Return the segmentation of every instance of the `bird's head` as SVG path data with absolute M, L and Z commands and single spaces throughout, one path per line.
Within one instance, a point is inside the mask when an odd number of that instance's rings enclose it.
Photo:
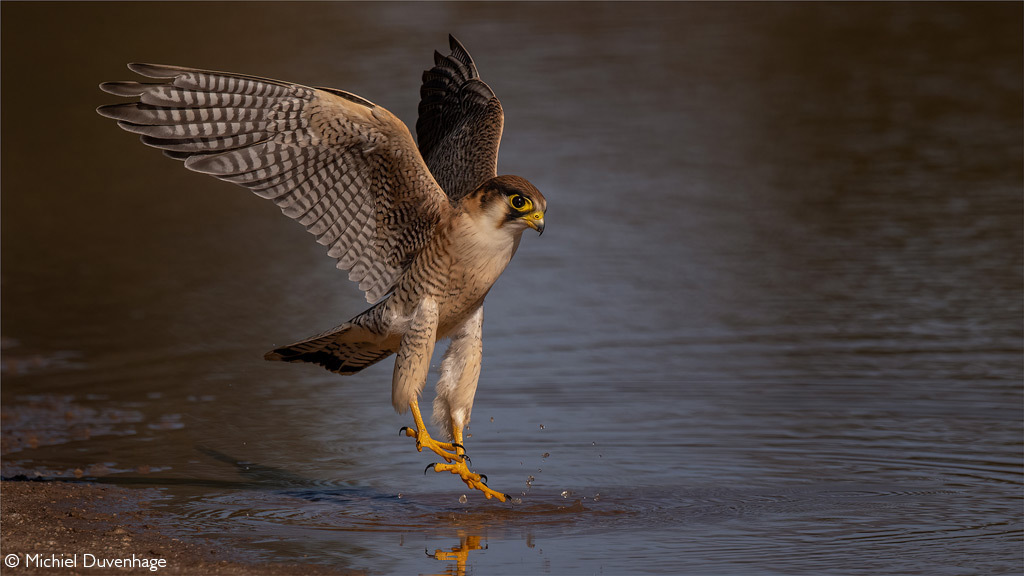
M 475 212 L 498 228 L 505 229 L 517 235 L 528 227 L 532 228 L 542 234 L 545 226 L 544 218 L 546 207 L 546 200 L 539 190 L 526 180 L 517 176 L 506 175 L 492 178 L 483 183 L 476 191 L 467 198 L 470 202 L 467 208 Z

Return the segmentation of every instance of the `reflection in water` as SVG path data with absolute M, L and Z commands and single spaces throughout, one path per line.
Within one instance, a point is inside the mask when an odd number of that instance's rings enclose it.
M 468 556 L 470 551 L 476 550 L 487 549 L 487 543 L 481 544 L 481 537 L 478 535 L 468 535 L 463 531 L 458 531 L 459 544 L 451 547 L 449 551 L 438 549 L 432 554 L 427 551 L 428 557 L 441 561 L 455 561 L 455 565 L 450 565 L 444 573 L 439 573 L 438 576 L 465 576 L 466 572 Z
M 2 235 L 2 474 L 24 473 L 161 487 L 182 534 L 217 539 L 266 559 L 310 561 L 374 573 L 529 573 L 869 574 L 1016 573 L 1024 562 L 1021 534 L 1024 310 L 1024 41 L 1022 4 L 834 4 L 571 4 L 253 4 L 241 23 L 236 5 L 204 4 L 202 19 L 175 4 L 2 5 L 3 139 Z M 391 375 L 386 366 L 352 379 L 261 362 L 262 352 L 358 307 L 361 298 L 303 231 L 240 189 L 188 173 L 110 127 L 92 109 L 106 102 L 94 84 L 121 75 L 128 60 L 175 62 L 335 86 L 364 95 L 413 123 L 419 77 L 451 31 L 467 44 L 507 110 L 499 171 L 528 175 L 552 202 L 544 240 L 526 245 L 488 298 L 487 348 L 471 431 L 473 462 L 520 504 L 461 503 L 447 479 L 422 476 L 424 462 L 394 435 L 403 422 L 386 407 Z

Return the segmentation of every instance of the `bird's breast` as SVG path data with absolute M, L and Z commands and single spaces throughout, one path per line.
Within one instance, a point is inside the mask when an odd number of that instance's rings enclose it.
M 442 334 L 458 326 L 483 303 L 485 297 L 507 266 L 515 250 L 515 237 L 500 230 L 489 230 L 471 221 L 457 221 L 449 236 L 449 250 L 450 257 L 443 294 L 439 303 L 440 324 L 439 330 Z

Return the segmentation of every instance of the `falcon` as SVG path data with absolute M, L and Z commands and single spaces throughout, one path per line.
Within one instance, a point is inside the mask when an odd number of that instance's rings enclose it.
M 138 100 L 97 108 L 100 113 L 194 171 L 240 185 L 278 205 L 283 213 L 306 227 L 364 293 L 371 307 L 338 327 L 266 353 L 267 360 L 314 363 L 341 375 L 352 375 L 395 354 L 391 402 L 398 413 L 412 412 L 413 427 L 403 427 L 398 434 L 414 438 L 417 451 L 427 448 L 444 460 L 425 469 L 458 475 L 468 487 L 503 502 L 509 497 L 488 487 L 486 476 L 469 470 L 463 435 L 470 418 L 481 368 L 483 300 L 513 256 L 527 227 L 543 233 L 546 199 L 533 185 L 519 176 L 497 175 L 497 157 L 504 117 L 500 102 L 481 78 L 467 50 L 450 35 L 450 55 L 434 54 L 434 66 L 422 74 L 416 144 L 406 126 L 389 111 L 353 93 L 238 74 L 153 64 L 129 64 L 129 69 L 155 82 L 110 82 L 99 85 L 106 93 Z M 428 376 L 435 341 L 451 339 L 441 362 L 432 418 L 443 434 L 444 442 L 429 435 L 417 402 Z

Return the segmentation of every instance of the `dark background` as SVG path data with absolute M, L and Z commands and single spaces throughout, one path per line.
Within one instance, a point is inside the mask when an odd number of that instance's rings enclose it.
M 3 356 L 3 475 L 75 476 L 161 488 L 184 533 L 214 538 L 268 559 L 300 559 L 380 572 L 422 572 L 441 568 L 420 549 L 448 548 L 467 532 L 489 542 L 469 563 L 484 572 L 617 573 L 1014 573 L 1020 570 L 1024 212 L 1024 50 L 1021 3 L 567 3 L 4 3 L 2 14 L 2 177 L 0 238 Z M 124 63 L 143 61 L 225 70 L 347 90 L 374 101 L 414 125 L 420 75 L 450 33 L 462 39 L 507 112 L 498 171 L 528 177 L 550 200 L 544 238 L 528 237 L 487 301 L 484 363 L 468 452 L 493 485 L 522 499 L 513 512 L 474 497 L 454 477 L 420 475 L 428 460 L 395 432 L 407 422 L 389 409 L 390 362 L 345 380 L 315 368 L 262 362 L 263 351 L 334 326 L 364 309 L 362 297 L 304 231 L 245 190 L 187 171 L 93 112 L 115 98 L 98 91 L 98 82 L 132 78 Z

